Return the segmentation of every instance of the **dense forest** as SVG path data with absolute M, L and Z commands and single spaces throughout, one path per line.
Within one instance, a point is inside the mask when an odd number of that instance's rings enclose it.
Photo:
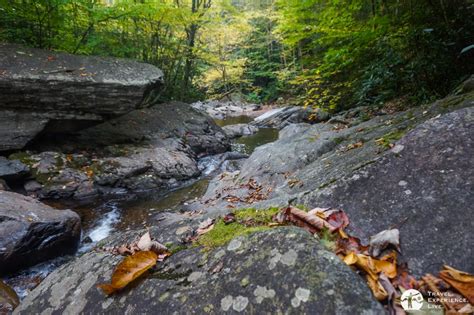
M 474 3 L 469 0 L 255 0 L 43 0 L 0 0 L 0 41 L 15 42 L 30 46 L 82 54 L 133 58 L 156 65 L 164 71 L 167 83 L 161 97 L 167 99 L 195 100 L 206 97 L 216 97 L 238 92 L 251 102 L 280 102 L 329 108 L 335 110 L 362 105 L 380 104 L 390 101 L 399 106 L 414 105 L 427 102 L 445 95 L 474 71 Z

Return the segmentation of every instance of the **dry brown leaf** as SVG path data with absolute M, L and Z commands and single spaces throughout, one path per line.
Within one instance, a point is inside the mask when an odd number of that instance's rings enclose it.
M 2 313 L 8 314 L 14 310 L 18 305 L 20 301 L 19 298 L 14 290 L 9 286 L 1 280 L 0 281 L 0 314 L 4 314 Z
M 462 294 L 462 295 L 468 299 L 471 304 L 474 304 L 474 275 L 456 269 L 446 265 L 443 266 L 444 269 L 439 273 L 440 278 L 449 284 Z
M 150 251 L 140 251 L 130 256 L 127 256 L 116 268 L 112 274 L 111 283 L 107 284 L 101 284 L 97 286 L 100 288 L 108 295 L 112 294 L 124 288 L 125 287 L 155 265 L 158 257 L 154 252 Z
M 331 225 L 326 221 L 319 217 L 315 215 L 307 214 L 309 213 L 294 207 L 290 206 L 282 210 L 282 215 L 277 217 L 283 222 L 290 222 L 296 225 L 305 229 L 313 234 L 322 230 L 327 229 L 332 232 L 337 229 Z
M 137 247 L 142 251 L 152 251 L 158 255 L 163 254 L 168 252 L 168 251 L 167 247 L 156 241 L 152 240 L 149 232 L 146 232 L 140 239 L 137 244 Z

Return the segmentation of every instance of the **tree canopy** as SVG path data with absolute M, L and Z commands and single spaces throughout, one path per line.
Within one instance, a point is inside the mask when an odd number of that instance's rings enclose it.
M 324 107 L 335 110 L 361 105 L 377 105 L 391 100 L 413 106 L 447 94 L 454 86 L 474 71 L 474 1 L 465 0 L 213 0 L 0 0 L 0 40 L 74 53 L 131 58 L 154 64 L 165 72 L 166 85 L 162 95 L 163 99 L 193 100 L 206 97 L 215 97 L 235 92 L 254 102 L 273 102 L 278 100 L 301 105 Z

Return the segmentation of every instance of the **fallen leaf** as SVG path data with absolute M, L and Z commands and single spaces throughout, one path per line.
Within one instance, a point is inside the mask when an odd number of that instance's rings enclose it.
M 326 221 L 319 217 L 308 213 L 295 207 L 290 206 L 281 210 L 282 215 L 277 216 L 278 221 L 279 223 L 290 222 L 296 225 L 305 229 L 309 232 L 313 234 L 322 231 L 323 229 L 327 229 L 331 232 L 333 232 L 337 229 L 331 225 Z
M 199 236 L 208 232 L 214 227 L 214 220 L 210 218 L 208 218 L 208 219 L 200 223 L 200 224 L 196 232 L 198 236 Z
M 465 297 L 468 299 L 471 304 L 474 304 L 474 275 L 456 269 L 446 265 L 443 266 L 444 269 L 439 273 L 440 278 L 449 284 L 453 287 Z
M 19 298 L 14 290 L 9 286 L 1 280 L 0 281 L 0 314 L 6 313 L 4 314 L 6 314 L 10 313 L 18 306 L 20 301 Z
M 367 275 L 366 278 L 369 287 L 373 293 L 376 299 L 380 301 L 387 299 L 388 295 L 387 291 L 385 289 L 380 283 L 378 280 L 372 278 L 371 276 Z
M 396 278 L 397 272 L 396 263 L 391 262 L 382 260 L 378 260 L 369 256 L 361 254 L 351 253 L 344 258 L 344 262 L 348 265 L 354 265 L 358 268 L 366 272 L 369 276 L 375 280 L 379 279 L 378 278 L 378 274 L 382 272 L 390 278 Z
M 366 253 L 368 249 L 368 247 L 361 244 L 360 238 L 359 240 L 358 238 L 348 235 L 347 234 L 347 238 L 342 237 L 337 240 L 337 246 L 336 253 L 346 255 L 352 252 L 359 254 Z
M 152 240 L 149 232 L 146 232 L 140 239 L 137 244 L 137 247 L 142 251 L 152 251 L 158 255 L 166 253 L 168 251 L 167 247 L 156 241 Z
M 387 302 L 389 313 L 391 315 L 404 315 L 406 314 L 402 307 L 396 302 L 400 297 L 400 295 L 395 288 L 391 282 L 388 278 L 383 272 L 379 276 L 379 282 L 385 290 L 387 293 Z
M 382 231 L 377 234 L 370 237 L 369 246 L 369 253 L 375 257 L 379 256 L 382 251 L 392 244 L 400 253 L 400 244 L 399 237 L 400 239 L 400 234 L 398 229 L 391 229 Z
M 333 209 L 335 210 L 330 210 L 330 211 L 327 215 L 326 220 L 330 225 L 337 229 L 343 229 L 349 225 L 349 219 L 346 214 L 343 210 Z
M 223 219 L 224 223 L 227 224 L 234 222 L 235 222 L 236 218 L 234 213 L 229 213 L 225 215 Z
M 101 284 L 97 286 L 103 290 L 105 294 L 109 295 L 114 293 L 124 288 L 125 287 L 155 265 L 158 257 L 154 252 L 150 251 L 140 251 L 130 256 L 127 256 L 116 268 L 112 274 L 111 283 L 107 284 Z

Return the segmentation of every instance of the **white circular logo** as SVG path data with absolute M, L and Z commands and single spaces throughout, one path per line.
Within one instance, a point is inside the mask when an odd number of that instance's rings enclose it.
M 418 290 L 410 289 L 404 292 L 401 297 L 401 304 L 404 310 L 420 310 L 423 305 L 423 296 Z

